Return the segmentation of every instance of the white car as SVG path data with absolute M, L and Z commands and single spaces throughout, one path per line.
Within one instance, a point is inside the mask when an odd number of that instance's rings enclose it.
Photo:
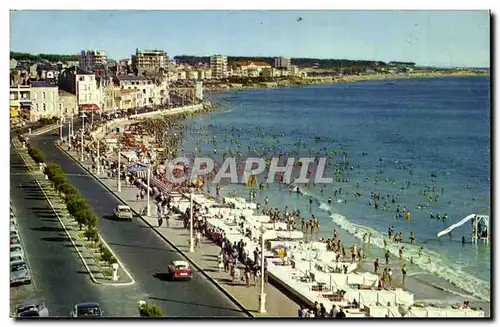
M 129 220 L 131 221 L 133 217 L 133 213 L 130 207 L 125 205 L 118 205 L 114 211 L 114 217 L 121 220 L 122 219 Z
M 15 236 L 14 234 L 13 236 L 11 231 L 10 240 L 10 244 L 12 245 L 17 244 L 21 244 L 20 240 L 19 235 L 18 236 L 16 231 Z
M 12 244 L 10 247 L 10 255 L 11 257 L 15 256 L 19 256 L 24 257 L 24 252 L 22 246 L 19 244 Z
M 13 261 L 12 263 L 11 261 L 10 280 L 10 285 L 26 284 L 30 284 L 31 283 L 31 279 L 29 271 L 25 262 L 23 261 Z

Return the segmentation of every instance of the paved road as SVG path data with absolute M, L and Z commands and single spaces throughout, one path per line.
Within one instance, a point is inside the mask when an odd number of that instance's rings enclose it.
M 57 218 L 20 157 L 12 148 L 10 154 L 10 182 L 11 200 L 16 214 L 20 232 L 27 258 L 32 271 L 35 289 L 35 294 L 31 294 L 31 299 L 43 299 L 47 305 L 51 316 L 68 316 L 72 306 L 77 303 L 91 301 L 99 302 L 105 311 L 106 315 L 113 316 L 137 316 L 137 302 L 140 298 L 140 294 L 135 290 L 134 285 L 122 288 L 94 284 L 90 279 L 74 248 L 68 239 Z
M 112 214 L 113 208 L 120 202 L 95 180 L 91 177 L 75 162 L 54 146 L 54 136 L 44 135 L 32 140 L 34 146 L 42 150 L 48 162 L 57 162 L 68 175 L 71 182 L 89 202 L 98 216 L 103 217 L 99 221 L 99 230 L 101 234 L 133 276 L 136 281 L 135 286 L 150 299 L 160 306 L 168 316 L 189 317 L 246 317 L 245 313 L 234 304 L 210 282 L 198 272 L 190 282 L 166 282 L 164 277 L 168 264 L 175 260 L 183 259 L 178 253 L 154 233 L 140 218 L 130 222 L 115 221 L 104 218 Z

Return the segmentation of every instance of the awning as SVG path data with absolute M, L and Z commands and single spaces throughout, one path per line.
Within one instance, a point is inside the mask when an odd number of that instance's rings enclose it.
M 82 104 L 84 105 L 80 105 L 80 109 L 83 110 L 93 111 L 100 110 L 99 106 L 95 104 Z

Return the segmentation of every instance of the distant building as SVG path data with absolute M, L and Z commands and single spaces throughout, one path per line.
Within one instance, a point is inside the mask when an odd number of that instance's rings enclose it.
M 43 80 L 49 80 L 55 82 L 53 83 L 57 83 L 57 81 L 59 73 L 59 67 L 56 65 L 44 63 L 45 64 L 39 64 L 36 69 L 37 71 L 37 78 Z
M 225 78 L 228 77 L 228 71 L 227 56 L 219 55 L 215 55 L 210 58 L 210 67 L 212 74 L 212 78 L 219 79 Z
M 107 67 L 107 57 L 105 53 L 106 52 L 91 50 L 82 50 L 80 54 L 79 61 L 79 67 L 84 70 L 91 72 L 93 72 L 96 66 L 101 66 Z
M 115 78 L 115 85 L 119 86 L 120 90 L 128 90 L 132 89 L 139 90 L 142 95 L 141 97 L 135 97 L 137 103 L 134 105 L 140 107 L 148 105 L 156 104 L 155 98 L 156 96 L 155 91 L 156 87 L 152 80 L 140 75 L 117 75 Z
M 259 62 L 244 61 L 240 62 L 232 62 L 232 76 L 245 77 L 257 77 L 261 76 L 263 70 L 267 69 L 271 69 L 271 65 L 265 62 Z
M 141 74 L 144 72 L 158 72 L 166 67 L 168 62 L 168 57 L 166 52 L 162 50 L 147 50 L 139 51 L 139 49 L 136 49 L 136 54 L 132 56 L 132 65 L 134 70 L 137 74 Z
M 289 70 L 291 65 L 291 60 L 290 58 L 282 57 L 276 57 L 274 61 L 274 64 L 275 68 L 282 68 Z

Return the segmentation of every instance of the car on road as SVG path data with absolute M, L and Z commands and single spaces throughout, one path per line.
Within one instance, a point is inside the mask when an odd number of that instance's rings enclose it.
M 114 217 L 121 220 L 122 219 L 129 220 L 131 221 L 133 217 L 133 213 L 130 207 L 125 205 L 118 205 L 114 210 Z
M 35 317 L 47 317 L 49 316 L 49 312 L 47 307 L 46 307 L 44 303 L 36 301 L 25 301 L 25 302 L 21 304 L 16 307 L 16 317 L 22 318 Z
M 10 244 L 12 245 L 16 244 L 20 244 L 21 243 L 20 240 L 19 236 L 18 236 L 16 232 L 16 235 L 12 235 L 12 234 L 11 232 L 10 240 Z
M 25 261 L 21 260 L 19 261 L 15 261 L 11 262 L 10 283 L 11 287 L 12 285 L 25 284 L 30 284 L 31 282 L 31 277 L 29 272 Z
M 10 253 L 11 257 L 14 256 L 20 256 L 24 257 L 24 252 L 22 246 L 19 244 L 11 244 L 10 249 Z
M 102 310 L 99 304 L 97 303 L 91 302 L 87 302 L 89 303 L 82 303 L 76 304 L 70 314 L 71 317 L 102 317 L 104 312 Z
M 192 278 L 193 272 L 188 263 L 184 261 L 178 260 L 171 262 L 173 263 L 168 266 L 168 275 L 169 279 L 174 280 L 189 280 Z

